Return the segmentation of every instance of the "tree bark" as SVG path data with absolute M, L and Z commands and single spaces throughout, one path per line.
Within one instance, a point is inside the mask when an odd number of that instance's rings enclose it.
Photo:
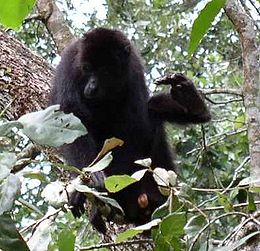
M 74 39 L 74 37 L 67 24 L 63 16 L 63 15 L 56 5 L 54 0 L 38 0 L 37 3 L 37 10 L 41 17 L 41 19 L 44 23 L 48 31 L 52 37 L 58 51 L 58 54 L 60 54 L 69 42 Z
M 239 35 L 242 48 L 242 55 L 244 75 L 243 93 L 247 119 L 248 123 L 248 136 L 251 166 L 250 173 L 252 180 L 259 179 L 260 175 L 260 76 L 260 50 L 259 45 L 257 42 L 254 20 L 247 14 L 240 1 L 236 0 L 228 0 L 225 9 L 227 15 L 234 25 L 235 28 Z M 253 224 L 253 230 L 252 229 L 252 223 L 248 223 L 243 230 L 238 232 L 236 238 L 240 239 L 251 232 L 256 231 L 260 229 L 259 225 Z M 260 240 L 259 235 L 251 241 L 245 246 L 241 250 L 253 251 L 260 250 Z M 260 182 L 254 184 L 259 187 Z
M 254 20 L 247 14 L 245 10 L 241 4 L 239 0 L 229 0 L 226 5 L 225 10 L 229 18 L 233 23 L 239 35 L 242 47 L 242 55 L 244 75 L 244 80 L 243 91 L 244 101 L 248 123 L 248 134 L 249 146 L 251 162 L 251 174 L 252 178 L 260 178 L 260 76 L 260 48 L 258 42 L 257 44 L 256 32 L 254 24 Z
M 16 39 L 12 37 L 2 30 L 0 28 L 0 112 L 6 119 L 13 120 L 18 118 L 23 114 L 41 109 L 47 106 L 47 97 L 49 92 L 51 79 L 53 74 L 53 68 L 43 59 L 37 55 Z

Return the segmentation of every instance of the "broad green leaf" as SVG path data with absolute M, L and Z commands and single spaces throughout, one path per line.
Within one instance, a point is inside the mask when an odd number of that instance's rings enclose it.
M 12 251 L 16 250 L 23 251 L 30 251 L 28 247 L 22 237 L 17 230 L 15 224 L 11 218 L 8 214 L 5 214 L 0 216 L 0 249 L 6 251 Z
M 46 145 L 56 147 L 66 144 L 72 143 L 75 139 L 86 134 L 87 130 L 81 122 L 79 118 L 75 117 L 72 113 L 68 114 L 59 111 L 59 105 L 55 105 L 49 107 L 44 110 L 36 112 L 25 114 L 17 120 L 23 125 L 23 132 L 33 141 L 41 145 Z
M 166 241 L 164 237 L 160 234 L 158 234 L 155 239 L 154 244 L 155 242 L 155 246 L 154 251 L 175 251 L 172 246 L 170 242 L 169 244 L 169 241 Z
M 14 201 L 16 197 L 20 192 L 21 183 L 19 179 L 16 175 L 12 174 L 11 174 L 1 183 L 0 188 L 0 215 L 7 211 L 11 209 Z
M 169 241 L 174 237 L 178 238 L 184 235 L 184 227 L 186 223 L 186 214 L 182 212 L 183 213 L 173 213 L 165 218 L 161 223 L 160 228 L 162 235 Z
M 244 244 L 246 244 L 247 241 L 254 236 L 259 235 L 260 233 L 260 231 L 258 231 L 253 233 L 252 233 L 235 242 L 228 246 L 217 248 L 214 249 L 214 251 L 231 251 L 236 250 L 241 246 Z
M 59 251 L 74 251 L 75 240 L 76 238 L 75 234 L 69 229 L 65 229 L 59 234 L 57 243 L 58 245 Z
M 133 228 L 131 228 L 122 233 L 119 234 L 116 239 L 116 243 L 118 243 L 126 240 L 127 239 L 132 238 L 138 234 L 143 232 L 144 231 L 150 230 L 151 228 L 157 226 L 162 221 L 159 219 L 155 219 L 150 222 L 140 226 Z
M 134 183 L 138 181 L 130 176 L 126 175 L 114 175 L 105 179 L 104 184 L 105 182 L 105 187 L 109 192 L 113 193 L 117 192 Z
M 108 152 L 103 158 L 93 165 L 89 167 L 83 168 L 83 171 L 86 172 L 92 172 L 90 173 L 101 171 L 105 169 L 111 162 L 113 158 L 112 153 L 113 152 Z
M 213 0 L 208 3 L 200 13 L 196 20 L 194 22 L 192 28 L 188 52 L 189 56 L 191 56 L 197 48 L 201 40 L 208 30 L 210 28 L 211 24 L 217 15 L 220 11 L 225 5 L 226 0 Z
M 21 129 L 23 127 L 21 123 L 16 121 L 9 121 L 11 122 L 7 122 L 0 124 L 0 136 L 5 136 L 9 134 L 12 129 L 12 128 L 16 127 L 17 129 Z
M 1 5 L 0 12 L 0 21 L 4 26 L 8 28 L 12 28 L 16 30 L 21 26 L 24 19 L 30 12 L 35 4 L 36 0 L 7 0 L 9 1 L 4 0 L 0 0 L 0 7 Z

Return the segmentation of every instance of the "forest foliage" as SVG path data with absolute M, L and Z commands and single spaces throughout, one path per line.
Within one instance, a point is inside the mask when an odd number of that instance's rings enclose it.
M 184 72 L 204 93 L 213 117 L 212 121 L 206 125 L 183 128 L 177 128 L 167 124 L 166 128 L 169 140 L 175 147 L 177 157 L 178 175 L 159 168 L 151 170 L 148 159 L 142 160 L 143 170 L 130 176 L 110 177 L 106 180 L 106 188 L 113 192 L 141 179 L 146 171 L 151 171 L 169 198 L 166 203 L 156 210 L 150 222 L 144 225 L 131 228 L 116 236 L 116 242 L 124 242 L 145 231 L 151 230 L 155 250 L 235 250 L 260 232 L 256 231 L 234 242 L 233 238 L 242 218 L 255 211 L 258 202 L 255 198 L 260 188 L 250 186 L 254 177 L 249 178 L 249 157 L 247 131 L 247 124 L 241 91 L 243 81 L 241 49 L 238 36 L 223 10 L 225 4 L 225 0 L 197 1 L 168 1 L 164 0 L 144 1 L 104 1 L 106 19 L 99 19 L 96 10 L 84 14 L 85 21 L 81 27 L 76 27 L 70 17 L 78 10 L 71 1 L 59 1 L 59 6 L 63 11 L 70 27 L 78 34 L 97 26 L 116 27 L 124 31 L 140 50 L 146 69 L 146 79 L 151 92 L 168 91 L 153 84 L 158 77 L 177 72 Z M 7 251 L 20 250 L 74 250 L 99 243 L 99 237 L 89 224 L 87 217 L 75 220 L 67 207 L 65 190 L 68 184 L 65 173 L 75 168 L 46 159 L 45 154 L 40 152 L 35 159 L 21 157 L 23 152 L 34 144 L 56 147 L 72 141 L 88 132 L 74 115 L 64 115 L 54 106 L 44 110 L 24 115 L 16 121 L 5 121 L 4 110 L 0 112 L 0 249 Z M 50 62 L 57 62 L 56 51 L 44 25 L 38 20 L 23 21 L 25 17 L 31 14 L 35 1 L 31 0 L 0 0 L 0 22 L 6 28 L 15 29 L 11 33 Z M 104 168 L 112 161 L 113 147 L 121 142 L 112 138 L 112 145 L 106 145 L 97 160 L 78 174 L 85 175 Z M 79 184 L 76 189 L 96 198 L 110 206 L 120 208 L 117 202 L 96 191 Z M 224 247 L 217 247 L 220 243 Z

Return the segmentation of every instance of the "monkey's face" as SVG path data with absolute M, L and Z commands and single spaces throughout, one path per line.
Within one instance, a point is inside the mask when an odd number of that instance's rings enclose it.
M 128 84 L 128 63 L 125 58 L 121 59 L 116 55 L 111 56 L 106 54 L 104 58 L 103 56 L 103 61 L 99 62 L 96 57 L 92 62 L 87 62 L 82 66 L 83 80 L 81 86 L 81 91 L 83 95 L 85 102 L 89 104 L 99 104 L 107 102 L 115 102 L 120 99 L 122 100 L 127 92 L 126 91 Z

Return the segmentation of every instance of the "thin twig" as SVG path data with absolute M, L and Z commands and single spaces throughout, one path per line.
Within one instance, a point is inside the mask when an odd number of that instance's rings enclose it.
M 188 250 L 188 251 L 192 251 L 193 248 L 195 244 L 203 232 L 212 224 L 216 221 L 222 218 L 232 215 L 238 215 L 248 218 L 248 215 L 244 213 L 240 212 L 229 212 L 224 214 L 223 214 L 213 219 L 206 224 L 198 233 L 194 238 Z
M 199 209 L 201 210 L 197 210 L 197 208 L 189 209 L 188 212 L 192 213 L 196 212 L 200 212 L 211 211 L 223 210 L 225 209 L 224 206 L 218 206 L 214 207 L 200 208 Z M 233 205 L 233 209 L 239 208 L 241 207 L 245 207 L 249 205 L 249 203 L 245 202 L 247 203 L 243 203 L 235 204 Z M 260 201 L 255 201 L 254 204 L 258 204 L 256 205 L 260 204 Z
M 233 177 L 231 182 L 230 183 L 221 193 L 222 194 L 226 193 L 233 185 L 237 178 L 237 177 L 241 170 L 250 159 L 250 158 L 248 155 L 236 169 L 235 169 Z M 213 197 L 208 200 L 204 201 L 200 204 L 199 203 L 198 207 L 202 207 L 204 205 L 209 202 L 211 202 L 217 199 L 218 197 L 219 196 L 215 196 Z
M 240 96 L 242 97 L 243 95 L 241 90 L 239 89 L 234 89 L 220 88 L 217 88 L 213 89 L 198 89 L 203 92 L 203 94 L 207 95 L 218 94 L 226 94 Z
M 130 245 L 146 243 L 153 243 L 152 239 L 142 239 L 138 240 L 133 240 L 117 243 L 106 243 L 102 244 L 94 245 L 87 247 L 83 247 L 79 248 L 80 251 L 84 251 L 97 249 L 113 247 L 120 246 Z

